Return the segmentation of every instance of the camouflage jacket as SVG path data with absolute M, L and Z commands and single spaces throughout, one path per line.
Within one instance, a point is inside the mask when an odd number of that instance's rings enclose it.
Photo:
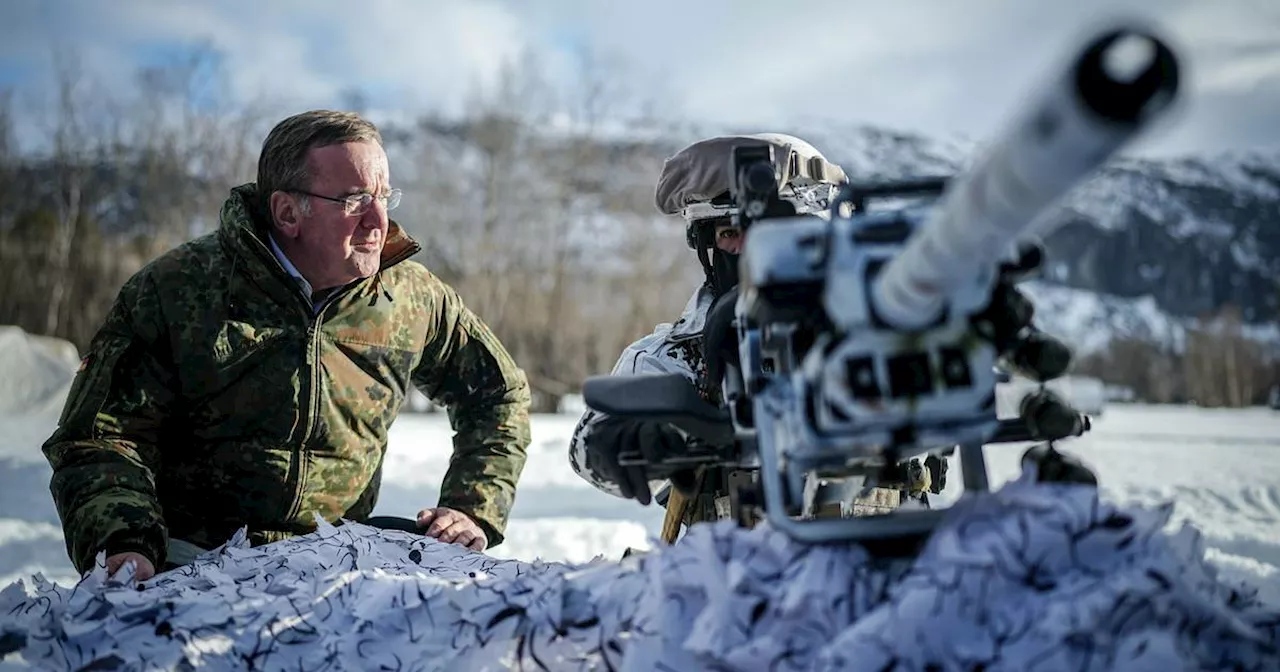
M 389 429 L 412 386 L 448 408 L 456 438 L 438 504 L 471 514 L 487 534 L 491 548 L 501 542 L 530 439 L 528 383 L 524 375 L 489 329 L 446 284 L 409 258 L 421 248 L 392 221 L 378 274 L 335 291 L 317 310 L 306 298 L 269 249 L 259 218 L 252 216 L 254 184 L 236 187 L 222 208 L 218 231 L 184 244 L 149 263 L 123 286 L 104 324 L 87 349 L 56 430 L 43 447 L 54 473 L 50 487 L 63 525 L 69 555 L 80 572 L 91 566 L 96 552 L 140 551 L 162 567 L 170 535 L 209 548 L 223 543 L 243 525 L 258 544 L 313 530 L 315 512 L 328 520 L 366 518 L 376 506 Z

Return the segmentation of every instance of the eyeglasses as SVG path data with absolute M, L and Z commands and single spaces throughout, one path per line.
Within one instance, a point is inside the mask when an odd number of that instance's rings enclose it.
M 385 196 L 374 196 L 368 193 L 353 194 L 338 198 L 325 196 L 299 189 L 289 189 L 288 191 L 342 204 L 346 215 L 351 216 L 363 214 L 371 207 L 375 198 L 383 203 L 385 210 L 390 211 L 399 205 L 402 193 L 401 189 L 393 189 Z

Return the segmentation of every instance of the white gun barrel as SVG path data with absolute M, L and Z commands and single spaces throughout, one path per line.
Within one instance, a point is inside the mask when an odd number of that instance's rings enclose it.
M 1016 241 L 1032 232 L 1037 219 L 1048 207 L 1169 108 L 1178 89 L 1178 65 L 1173 53 L 1162 41 L 1144 30 L 1122 27 L 1108 31 L 1091 41 L 1039 98 L 999 134 L 977 161 L 951 182 L 929 218 L 900 254 L 888 263 L 875 280 L 870 297 L 877 315 L 894 328 L 918 329 L 932 322 L 942 312 L 947 297 L 993 273 L 1001 255 Z

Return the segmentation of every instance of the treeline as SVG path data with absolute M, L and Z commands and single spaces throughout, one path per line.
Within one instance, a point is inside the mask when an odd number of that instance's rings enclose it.
M 0 95 L 0 323 L 16 324 L 32 332 L 66 338 L 82 350 L 98 327 L 123 281 L 155 255 L 212 228 L 228 185 L 251 173 L 257 160 L 250 141 L 260 135 L 260 119 L 250 107 L 226 107 L 207 52 L 198 51 L 165 67 L 139 70 L 127 98 L 102 90 L 74 52 L 58 52 L 54 60 L 54 88 L 47 100 L 20 96 L 28 91 L 7 91 Z
M 1188 403 L 1211 407 L 1236 407 L 1266 404 L 1271 388 L 1280 385 L 1280 346 L 1276 342 L 1276 333 L 1260 338 L 1249 333 L 1236 306 L 1228 304 L 1215 313 L 1200 316 L 1185 332 L 1181 343 L 1159 344 L 1136 338 L 1121 338 L 1111 341 L 1106 349 L 1080 358 L 1074 368 L 1079 373 L 1098 378 L 1108 384 L 1129 389 L 1137 400 L 1153 403 Z
M 343 108 L 366 112 L 383 130 L 394 181 L 406 194 L 394 216 L 425 246 L 418 259 L 456 287 L 472 308 L 490 324 L 531 377 L 538 410 L 551 410 L 588 375 L 609 371 L 623 347 L 661 322 L 675 320 L 702 275 L 678 223 L 655 212 L 651 196 L 663 159 L 692 137 L 671 123 L 656 121 L 642 98 L 620 88 L 619 66 L 586 60 L 568 93 L 545 82 L 535 59 L 527 57 L 505 71 L 495 86 L 476 92 L 462 115 L 380 118 L 358 91 L 346 92 Z M 105 90 L 72 52 L 55 58 L 55 90 L 44 100 L 19 90 L 0 93 L 0 324 L 15 324 L 31 332 L 65 338 L 84 350 L 123 282 L 149 260 L 188 239 L 211 232 L 229 188 L 254 179 L 259 148 L 271 125 L 297 108 L 234 99 L 214 51 L 196 47 L 174 62 L 139 70 L 130 88 Z M 1144 399 L 1228 405 L 1251 404 L 1276 380 L 1275 357 L 1225 323 L 1191 335 L 1181 355 L 1139 342 L 1116 341 L 1110 352 L 1081 360 L 1079 370 L 1131 387 Z

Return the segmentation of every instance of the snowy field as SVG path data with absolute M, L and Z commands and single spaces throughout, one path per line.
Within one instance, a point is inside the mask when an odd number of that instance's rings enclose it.
M 1266 603 L 1280 604 L 1280 412 L 1263 409 L 1232 410 L 1113 405 L 1095 422 L 1095 432 L 1068 445 L 1098 472 L 1106 499 L 1146 504 L 1175 503 L 1174 522 L 1189 521 L 1206 537 L 1207 559 L 1222 570 L 1224 578 L 1243 580 L 1257 587 Z M 617 559 L 627 547 L 647 548 L 661 525 L 661 509 L 620 500 L 594 490 L 570 470 L 565 450 L 577 415 L 535 415 L 529 461 L 520 484 L 507 542 L 489 552 L 498 558 L 584 562 L 598 555 Z M 37 572 L 68 586 L 76 579 L 67 561 L 56 514 L 47 490 L 49 469 L 38 449 L 57 416 L 54 408 L 31 418 L 0 417 L 0 577 L 0 588 Z M 394 425 L 378 514 L 408 516 L 437 501 L 439 480 L 449 456 L 451 434 L 445 416 L 405 414 Z M 994 486 L 1015 477 L 1022 445 L 988 447 L 988 465 Z M 959 496 L 958 477 L 938 499 L 941 506 Z

